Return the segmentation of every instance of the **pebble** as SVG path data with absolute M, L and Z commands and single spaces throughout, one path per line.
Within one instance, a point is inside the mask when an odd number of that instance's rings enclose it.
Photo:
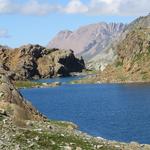
M 69 146 L 65 146 L 64 145 L 63 150 L 71 150 L 73 149 Z
M 76 147 L 76 150 L 82 150 L 82 148 L 80 147 Z

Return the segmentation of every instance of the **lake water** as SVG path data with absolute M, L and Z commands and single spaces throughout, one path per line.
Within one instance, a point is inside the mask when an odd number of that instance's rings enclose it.
M 80 129 L 81 130 L 95 136 L 100 136 L 107 139 L 128 142 L 133 141 L 137 141 L 141 143 L 150 143 L 150 84 L 101 84 L 75 85 L 63 84 L 62 86 L 53 88 L 33 89 L 22 89 L 21 92 L 24 96 L 32 102 L 35 107 L 40 111 L 51 119 L 71 121 L 79 125 Z

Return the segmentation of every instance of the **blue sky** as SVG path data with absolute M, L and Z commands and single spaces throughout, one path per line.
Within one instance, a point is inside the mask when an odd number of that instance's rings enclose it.
M 56 34 L 58 32 L 65 29 L 74 30 L 81 26 L 94 23 L 103 22 L 119 22 L 128 23 L 135 19 L 137 16 L 144 15 L 148 13 L 150 7 L 146 6 L 146 1 L 148 2 L 150 0 L 143 0 L 143 3 L 140 4 L 141 6 L 134 0 L 129 4 L 130 0 L 125 0 L 124 0 L 123 4 L 121 0 L 64 0 L 22 0 L 0 0 L 0 44 L 7 45 L 11 47 L 18 47 L 24 44 L 32 43 L 33 44 L 37 43 L 46 46 L 48 43 Z M 135 6 L 133 11 L 132 6 Z M 128 12 L 126 6 L 128 6 Z M 126 1 L 129 3 L 124 3 Z

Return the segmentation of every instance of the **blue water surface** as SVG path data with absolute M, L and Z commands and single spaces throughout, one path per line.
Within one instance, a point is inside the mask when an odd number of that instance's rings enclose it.
M 127 142 L 134 141 L 150 144 L 150 84 L 82 84 L 74 85 L 64 84 L 61 86 L 53 88 L 31 89 L 21 89 L 21 93 L 28 99 L 32 102 L 35 107 L 40 111 L 51 119 L 71 121 L 79 125 L 80 129 L 81 130 L 95 136 L 100 136 L 107 139 Z

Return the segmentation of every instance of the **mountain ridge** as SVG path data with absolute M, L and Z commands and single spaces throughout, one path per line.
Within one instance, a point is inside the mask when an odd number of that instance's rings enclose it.
M 92 78 L 88 79 L 88 82 L 113 82 L 117 83 L 132 82 L 150 82 L 150 67 L 149 69 L 150 63 L 150 15 L 146 16 L 140 17 L 134 21 L 130 24 L 128 26 L 124 32 L 120 35 L 119 40 L 114 43 L 113 48 L 111 45 L 108 49 L 109 51 L 112 47 L 116 54 L 116 58 L 113 63 L 109 65 L 102 71 L 98 72 L 97 76 L 96 76 Z
M 86 60 L 92 59 L 91 58 L 96 55 L 100 52 L 109 44 L 110 44 L 113 39 L 118 36 L 119 33 L 123 31 L 126 26 L 122 23 L 108 23 L 102 22 L 100 23 L 91 24 L 84 26 L 83 26 L 74 31 L 67 30 L 61 31 L 50 41 L 47 47 L 50 48 L 51 48 L 72 49 L 77 56 L 84 56 L 82 57 Z

